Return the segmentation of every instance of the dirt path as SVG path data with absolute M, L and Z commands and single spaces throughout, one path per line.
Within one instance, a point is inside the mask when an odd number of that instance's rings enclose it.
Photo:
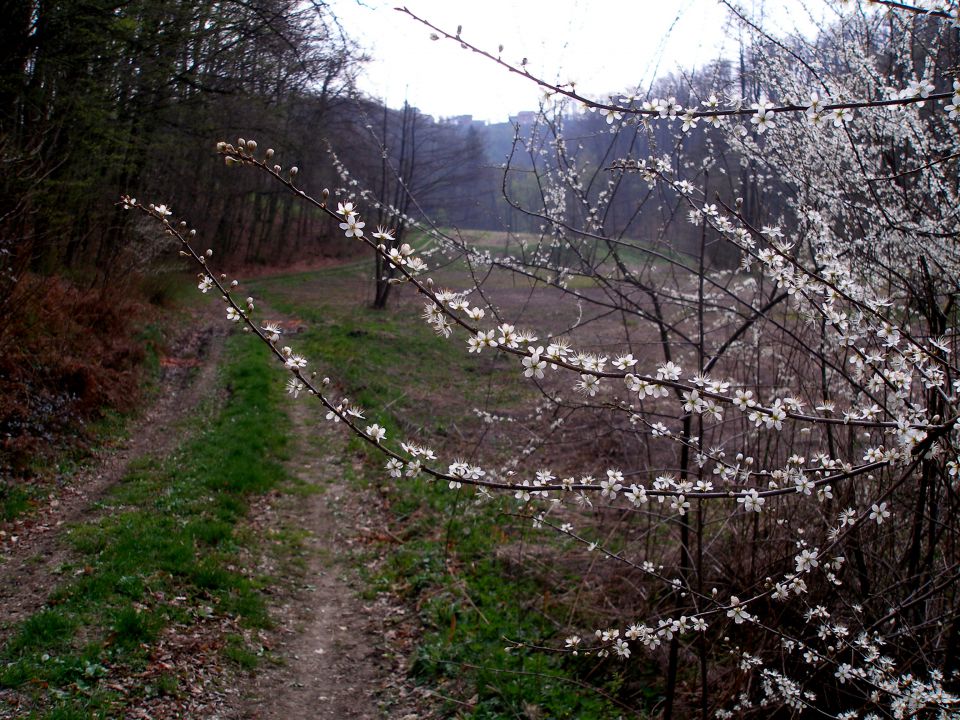
M 296 584 L 279 593 L 270 613 L 280 626 L 270 635 L 274 664 L 258 670 L 238 695 L 237 712 L 228 717 L 270 720 L 371 719 L 414 720 L 431 717 L 426 696 L 406 683 L 407 659 L 414 632 L 404 607 L 386 595 L 362 599 L 358 563 L 376 564 L 376 545 L 390 538 L 374 528 L 380 527 L 378 499 L 349 485 L 344 479 L 346 465 L 357 461 L 345 452 L 346 436 L 342 427 L 323 420 L 323 410 L 314 398 L 304 396 L 291 404 L 295 443 L 290 462 L 290 472 L 302 482 L 306 492 L 278 498 L 278 502 L 263 510 L 263 519 L 271 529 L 301 529 L 306 535 L 301 571 L 279 570 Z M 261 570 L 274 574 L 278 569 L 266 555 Z
M 62 542 L 62 531 L 66 525 L 93 517 L 91 509 L 107 490 L 121 479 L 132 461 L 150 453 L 160 457 L 181 439 L 176 427 L 214 387 L 218 362 L 227 329 L 217 313 L 204 311 L 190 330 L 171 344 L 172 354 L 162 360 L 162 371 L 156 400 L 146 412 L 132 423 L 127 440 L 120 445 L 99 450 L 91 464 L 47 497 L 46 503 L 26 518 L 0 526 L 0 644 L 4 641 L 12 627 L 38 610 L 46 601 L 52 589 L 63 580 L 55 571 L 67 558 L 67 550 Z

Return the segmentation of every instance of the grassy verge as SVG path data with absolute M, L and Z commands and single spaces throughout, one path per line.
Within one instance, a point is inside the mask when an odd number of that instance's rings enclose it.
M 565 589 L 524 561 L 520 550 L 527 537 L 525 526 L 514 522 L 508 502 L 476 507 L 471 498 L 451 492 L 446 487 L 422 480 L 404 484 L 391 507 L 393 532 L 405 542 L 394 549 L 376 575 L 370 578 L 373 590 L 397 592 L 416 608 L 424 631 L 411 671 L 417 680 L 439 688 L 442 695 L 459 699 L 446 708 L 456 717 L 484 719 L 519 717 L 614 719 L 624 716 L 613 700 L 621 683 L 614 664 L 535 651 L 505 649 L 517 642 L 541 647 L 561 645 L 569 608 L 557 600 Z M 601 668 L 602 685 L 596 685 L 589 677 Z M 539 552 L 547 550 L 538 534 Z M 380 481 L 371 469 L 370 482 Z
M 517 549 L 526 541 L 528 523 L 512 517 L 512 499 L 478 506 L 467 491 L 451 492 L 445 485 L 422 480 L 398 480 L 393 487 L 383 470 L 383 457 L 354 441 L 352 451 L 367 458 L 354 482 L 384 489 L 392 537 L 401 542 L 378 547 L 372 554 L 384 558 L 367 577 L 371 595 L 381 592 L 397 593 L 417 611 L 424 632 L 411 670 L 416 680 L 452 699 L 446 709 L 450 717 L 486 719 L 520 717 L 613 719 L 625 714 L 609 697 L 617 693 L 619 679 L 608 663 L 602 668 L 603 688 L 592 689 L 591 673 L 600 669 L 596 658 L 584 659 L 538 652 L 504 652 L 507 640 L 538 645 L 560 645 L 570 610 L 552 599 L 563 593 L 552 581 L 515 559 Z M 494 356 L 468 356 L 460 338 L 447 341 L 437 338 L 413 310 L 376 312 L 344 300 L 352 283 L 333 270 L 260 282 L 254 292 L 283 313 L 304 319 L 307 330 L 288 342 L 331 376 L 344 393 L 367 410 L 367 419 L 385 424 L 390 438 L 414 439 L 434 447 L 469 445 L 451 426 L 469 433 L 470 407 L 492 398 L 502 409 L 530 398 L 530 390 L 518 381 L 519 373 L 488 366 Z M 366 569 L 369 558 L 361 558 L 360 569 Z
M 512 383 L 487 383 L 495 373 L 493 367 L 509 362 L 491 354 L 480 359 L 466 354 L 463 337 L 441 340 L 419 317 L 419 310 L 408 307 L 403 311 L 375 311 L 359 301 L 355 304 L 340 298 L 347 294 L 340 289 L 349 284 L 337 269 L 288 276 L 258 283 L 253 292 L 283 314 L 301 319 L 306 330 L 292 339 L 284 339 L 309 358 L 312 367 L 322 368 L 353 402 L 366 409 L 368 422 L 388 423 L 393 438 L 401 431 L 404 437 L 443 444 L 452 432 L 438 408 L 450 405 L 455 413 L 493 401 L 509 408 L 528 392 L 517 376 Z M 364 272 L 351 266 L 350 279 Z
M 0 688 L 17 690 L 23 716 L 51 720 L 119 717 L 126 706 L 145 694 L 182 693 L 177 675 L 157 671 L 154 654 L 158 641 L 170 632 L 211 619 L 225 619 L 241 627 L 260 627 L 269 623 L 259 588 L 264 580 L 244 574 L 237 557 L 246 540 L 238 525 L 245 517 L 250 497 L 274 487 L 286 476 L 282 465 L 287 421 L 280 404 L 282 388 L 264 349 L 247 335 L 229 338 L 221 380 L 227 396 L 220 408 L 210 403 L 184 434 L 190 438 L 167 460 L 148 457 L 136 464 L 108 498 L 103 518 L 72 528 L 68 536 L 73 552 L 71 562 L 60 569 L 65 581 L 55 589 L 46 606 L 23 623 L 0 653 Z M 235 639 L 223 651 L 242 665 L 251 661 L 241 642 Z

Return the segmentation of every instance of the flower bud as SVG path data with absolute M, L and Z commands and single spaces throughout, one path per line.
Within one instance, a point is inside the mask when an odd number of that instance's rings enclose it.
M 265 156 L 268 160 L 272 158 L 274 154 L 274 149 L 270 148 L 269 147 L 266 151 Z
M 293 166 L 292 168 L 291 166 L 289 173 L 291 177 L 295 176 L 298 172 L 298 168 L 297 166 Z
M 247 149 L 252 153 L 256 151 L 257 147 L 257 142 L 254 140 L 249 140 L 247 143 Z

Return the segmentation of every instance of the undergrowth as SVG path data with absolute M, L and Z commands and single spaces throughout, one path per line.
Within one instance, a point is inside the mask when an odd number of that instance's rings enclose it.
M 161 353 L 170 331 L 194 301 L 193 295 L 184 296 L 179 288 L 185 284 L 181 274 L 159 273 L 122 286 L 96 285 L 74 278 L 25 275 L 0 307 L 0 341 L 6 351 L 0 355 L 0 523 L 20 516 L 50 490 L 47 486 L 52 477 L 64 478 L 85 461 L 93 448 L 122 434 L 130 415 L 137 411 L 144 396 L 159 378 Z

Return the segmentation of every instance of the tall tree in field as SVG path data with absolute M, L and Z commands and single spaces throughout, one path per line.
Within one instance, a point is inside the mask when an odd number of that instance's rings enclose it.
M 358 99 L 358 124 L 348 141 L 337 146 L 336 163 L 342 186 L 337 192 L 342 199 L 352 203 L 362 199 L 376 205 L 376 215 L 372 224 L 377 228 L 390 228 L 389 232 L 374 232 L 374 228 L 358 228 L 363 232 L 372 233 L 387 255 L 409 251 L 408 234 L 414 223 L 438 227 L 458 218 L 466 218 L 475 201 L 470 191 L 485 162 L 483 145 L 471 128 L 426 116 L 407 103 L 399 111 Z M 374 254 L 374 308 L 385 308 L 396 277 L 396 268 L 380 254 Z M 363 162 L 372 145 L 377 151 L 376 155 Z

